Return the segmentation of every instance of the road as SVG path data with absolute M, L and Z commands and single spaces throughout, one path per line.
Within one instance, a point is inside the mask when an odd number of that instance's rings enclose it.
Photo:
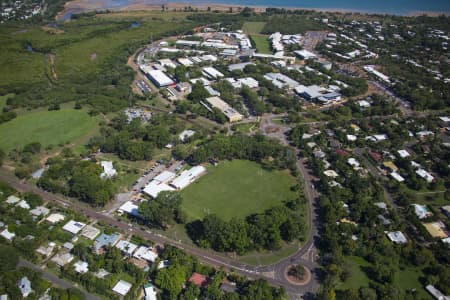
M 74 288 L 80 290 L 85 296 L 87 300 L 100 300 L 100 298 L 89 293 L 79 287 L 56 276 L 45 269 L 44 269 L 37 265 L 25 260 L 21 259 L 20 260 L 18 266 L 19 267 L 25 267 L 41 273 L 42 273 L 42 277 L 46 280 L 52 283 L 52 284 L 65 289 Z

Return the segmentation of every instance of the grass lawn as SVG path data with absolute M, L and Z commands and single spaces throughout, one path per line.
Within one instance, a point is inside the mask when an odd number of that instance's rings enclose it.
M 293 254 L 298 250 L 300 246 L 300 242 L 290 243 L 291 244 L 283 243 L 282 248 L 276 251 L 253 251 L 246 254 L 237 258 L 237 260 L 243 263 L 257 266 L 260 265 L 264 265 L 273 264 Z
M 260 34 L 262 30 L 266 24 L 266 22 L 245 22 L 243 25 L 242 30 L 247 34 Z
M 269 208 L 279 204 L 284 200 L 291 199 L 296 196 L 289 188 L 295 184 L 295 179 L 283 171 L 265 171 L 258 163 L 242 160 L 234 160 L 230 161 L 221 161 L 217 167 L 211 166 L 208 167 L 208 173 L 185 189 L 181 193 L 183 200 L 182 206 L 186 212 L 189 220 L 199 219 L 203 217 L 208 213 L 213 213 L 226 220 L 228 220 L 234 217 L 243 218 L 253 213 L 259 213 Z
M 270 54 L 272 53 L 270 45 L 268 40 L 268 36 L 250 35 L 250 37 L 257 50 L 257 53 Z
M 10 121 L 0 125 L 0 146 L 4 151 L 8 152 L 15 148 L 20 148 L 31 142 L 40 142 L 44 148 L 49 145 L 57 145 L 63 143 L 73 143 L 77 140 L 89 136 L 94 133 L 97 129 L 98 118 L 90 117 L 85 110 L 63 109 L 57 111 L 51 111 L 41 110 L 20 115 L 16 118 Z
M 258 128 L 259 124 L 258 122 L 255 122 L 251 123 L 246 123 L 233 125 L 232 128 L 235 131 L 241 133 L 249 133 Z
M 421 270 L 410 267 L 404 270 L 400 271 L 397 275 L 395 279 L 395 284 L 402 289 L 406 291 L 412 289 L 416 289 L 418 295 L 420 296 L 419 299 L 433 299 L 423 287 L 419 281 L 419 277 L 422 276 Z
M 346 263 L 349 267 L 351 275 L 348 279 L 338 287 L 343 290 L 348 289 L 358 289 L 361 287 L 368 287 L 370 280 L 365 273 L 362 268 L 372 265 L 364 259 L 360 257 L 356 256 L 351 256 L 346 258 Z

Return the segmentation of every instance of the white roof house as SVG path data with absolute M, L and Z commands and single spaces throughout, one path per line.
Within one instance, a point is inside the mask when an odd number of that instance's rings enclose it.
M 404 149 L 400 150 L 397 151 L 401 158 L 405 158 L 410 156 L 409 152 L 406 150 L 402 150 Z
M 86 225 L 86 224 L 72 220 L 71 220 L 61 228 L 75 235 L 76 234 L 83 229 Z
M 165 183 L 162 183 L 156 180 L 152 180 L 149 184 L 147 184 L 143 190 L 143 192 L 153 198 L 156 198 L 160 192 L 167 191 L 174 191 L 175 189 Z
M 133 216 L 139 216 L 138 209 L 139 209 L 138 205 L 137 205 L 130 201 L 128 201 L 124 203 L 118 210 L 119 213 L 124 213 L 124 212 Z
M 390 174 L 395 180 L 399 182 L 403 182 L 405 180 L 401 175 L 394 171 L 395 172 L 391 172 Z
M 357 136 L 348 134 L 349 135 L 346 135 L 348 141 L 356 141 L 357 140 Z
M 85 237 L 91 240 L 93 240 L 100 234 L 100 230 L 94 226 L 88 225 L 84 227 L 81 232 L 81 236 Z
M 144 292 L 145 296 L 144 300 L 157 300 L 157 292 L 154 286 L 150 283 L 149 283 L 145 285 L 144 286 Z
M 133 285 L 123 280 L 120 280 L 113 288 L 112 290 L 120 295 L 124 296 L 128 293 L 132 286 Z
M 14 204 L 18 203 L 21 199 L 13 195 L 9 196 L 6 200 L 6 203 L 10 204 Z
M 64 253 L 58 253 L 54 256 L 51 259 L 51 261 L 55 262 L 57 265 L 61 267 L 71 262 L 74 258 L 75 257 L 71 254 L 66 252 Z
M 101 164 L 103 171 L 100 176 L 102 179 L 106 178 L 110 178 L 116 175 L 117 173 L 116 169 L 114 168 L 113 163 L 112 161 L 102 161 Z
M 202 71 L 203 74 L 208 77 L 212 79 L 217 79 L 225 76 L 224 75 L 224 74 L 219 71 L 213 67 L 204 67 Z
M 26 277 L 21 278 L 18 283 L 18 287 L 21 293 L 23 298 L 25 298 L 33 292 L 32 288 L 31 287 L 31 283 L 29 279 L 25 276 Z
M 196 166 L 188 170 L 186 170 L 181 173 L 178 177 L 174 179 L 171 183 L 172 186 L 179 190 L 183 189 L 193 182 L 206 172 L 206 171 L 205 167 L 201 166 Z
M 133 252 L 137 249 L 138 246 L 134 244 L 124 240 L 121 240 L 114 246 L 119 249 L 125 254 L 132 256 Z
M 418 169 L 417 171 L 416 169 L 416 174 L 427 181 L 429 183 L 433 182 L 434 178 L 430 173 L 423 169 Z
M 394 231 L 396 232 L 387 232 L 387 235 L 390 240 L 395 243 L 399 244 L 403 244 L 407 242 L 407 240 L 403 233 L 399 231 Z
M 142 259 L 151 262 L 153 262 L 157 259 L 158 255 L 158 254 L 151 249 L 151 248 L 143 246 L 140 246 L 135 252 L 132 256 L 138 259 Z
M 87 273 L 89 271 L 88 267 L 88 263 L 80 260 L 73 265 L 75 270 L 75 272 L 82 274 Z
M 440 300 L 450 300 L 450 296 L 447 296 L 442 293 L 442 292 L 437 289 L 432 285 L 428 285 L 427 284 L 426 289 L 435 299 Z
M 184 66 L 191 66 L 195 63 L 193 61 L 187 58 L 179 58 L 177 59 L 178 63 L 179 63 Z
M 360 163 L 354 158 L 349 158 L 347 161 L 348 164 L 354 168 L 358 168 L 360 167 Z
M 36 252 L 46 257 L 49 257 L 52 253 L 56 245 L 54 242 L 49 242 L 47 246 L 40 246 L 37 250 L 36 248 Z
M 10 233 L 8 229 L 3 230 L 0 234 L 0 236 L 1 236 L 7 240 L 10 241 L 15 237 L 15 233 L 11 232 Z
M 423 219 L 432 215 L 432 213 L 427 209 L 426 205 L 414 204 L 411 205 L 414 207 L 414 211 L 417 216 L 419 219 Z
M 52 214 L 48 216 L 45 220 L 49 222 L 50 223 L 54 224 L 64 220 L 65 218 L 65 216 L 59 213 L 52 213 Z
M 46 216 L 50 211 L 49 209 L 43 206 L 38 206 L 31 210 L 30 209 L 30 214 L 37 217 L 38 216 Z
M 193 130 L 188 130 L 190 129 L 186 130 L 185 130 L 179 134 L 179 140 L 182 142 L 186 141 L 184 140 L 186 139 L 193 136 L 195 133 L 195 131 Z
M 164 171 L 160 173 L 160 174 L 153 178 L 153 181 L 156 181 L 160 183 L 166 183 L 175 178 L 176 174 L 172 172 L 168 171 Z
M 333 170 L 327 170 L 322 173 L 328 177 L 337 178 L 339 176 L 338 173 Z
M 18 207 L 20 207 L 24 209 L 28 209 L 26 210 L 30 209 L 30 205 L 24 200 L 22 200 L 15 205 Z

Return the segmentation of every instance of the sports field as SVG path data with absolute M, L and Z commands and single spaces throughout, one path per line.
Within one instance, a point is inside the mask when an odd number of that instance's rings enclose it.
M 183 202 L 182 206 L 186 212 L 189 220 L 199 219 L 203 217 L 207 214 L 216 214 L 227 221 L 233 217 L 243 218 L 253 213 L 259 213 L 269 208 L 280 204 L 283 200 L 292 199 L 295 195 L 289 188 L 295 184 L 295 179 L 287 173 L 282 171 L 269 171 L 265 170 L 257 163 L 243 160 L 221 161 L 217 167 L 212 166 L 208 167 L 208 173 L 182 191 Z
M 255 46 L 257 50 L 257 53 L 270 54 L 272 53 L 270 45 L 268 40 L 268 36 L 255 35 L 251 35 L 250 37 Z
M 8 152 L 15 148 L 20 148 L 31 142 L 40 142 L 44 148 L 50 144 L 56 146 L 61 143 L 73 143 L 80 139 L 86 138 L 97 131 L 98 118 L 90 117 L 85 110 L 62 109 L 58 111 L 51 111 L 41 110 L 20 115 L 16 118 L 10 121 L 0 125 L 0 146 L 4 151 Z

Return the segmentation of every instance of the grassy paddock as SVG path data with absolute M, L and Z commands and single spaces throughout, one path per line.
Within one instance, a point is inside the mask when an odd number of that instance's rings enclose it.
M 257 50 L 257 53 L 270 54 L 272 53 L 270 45 L 268 40 L 268 36 L 250 35 L 250 37 Z
M 243 25 L 242 30 L 247 34 L 260 34 L 262 30 L 266 24 L 266 22 L 245 22 Z
M 183 198 L 183 202 L 182 206 L 186 212 L 190 220 L 200 219 L 209 213 L 216 214 L 227 221 L 233 217 L 244 218 L 253 213 L 260 213 L 267 209 L 280 204 L 283 200 L 292 199 L 296 196 L 289 188 L 295 184 L 295 178 L 282 171 L 269 171 L 262 169 L 260 165 L 254 162 L 239 160 L 228 161 L 220 162 L 217 167 L 212 166 L 208 167 L 208 173 L 181 192 Z
M 85 110 L 64 109 L 57 111 L 49 111 L 41 110 L 20 115 L 16 118 L 10 121 L 0 125 L 0 146 L 4 151 L 8 152 L 15 148 L 20 148 L 31 142 L 40 142 L 44 148 L 49 145 L 57 145 L 61 143 L 73 143 L 74 141 L 91 135 L 91 133 L 96 132 L 98 125 L 98 118 L 90 117 Z

